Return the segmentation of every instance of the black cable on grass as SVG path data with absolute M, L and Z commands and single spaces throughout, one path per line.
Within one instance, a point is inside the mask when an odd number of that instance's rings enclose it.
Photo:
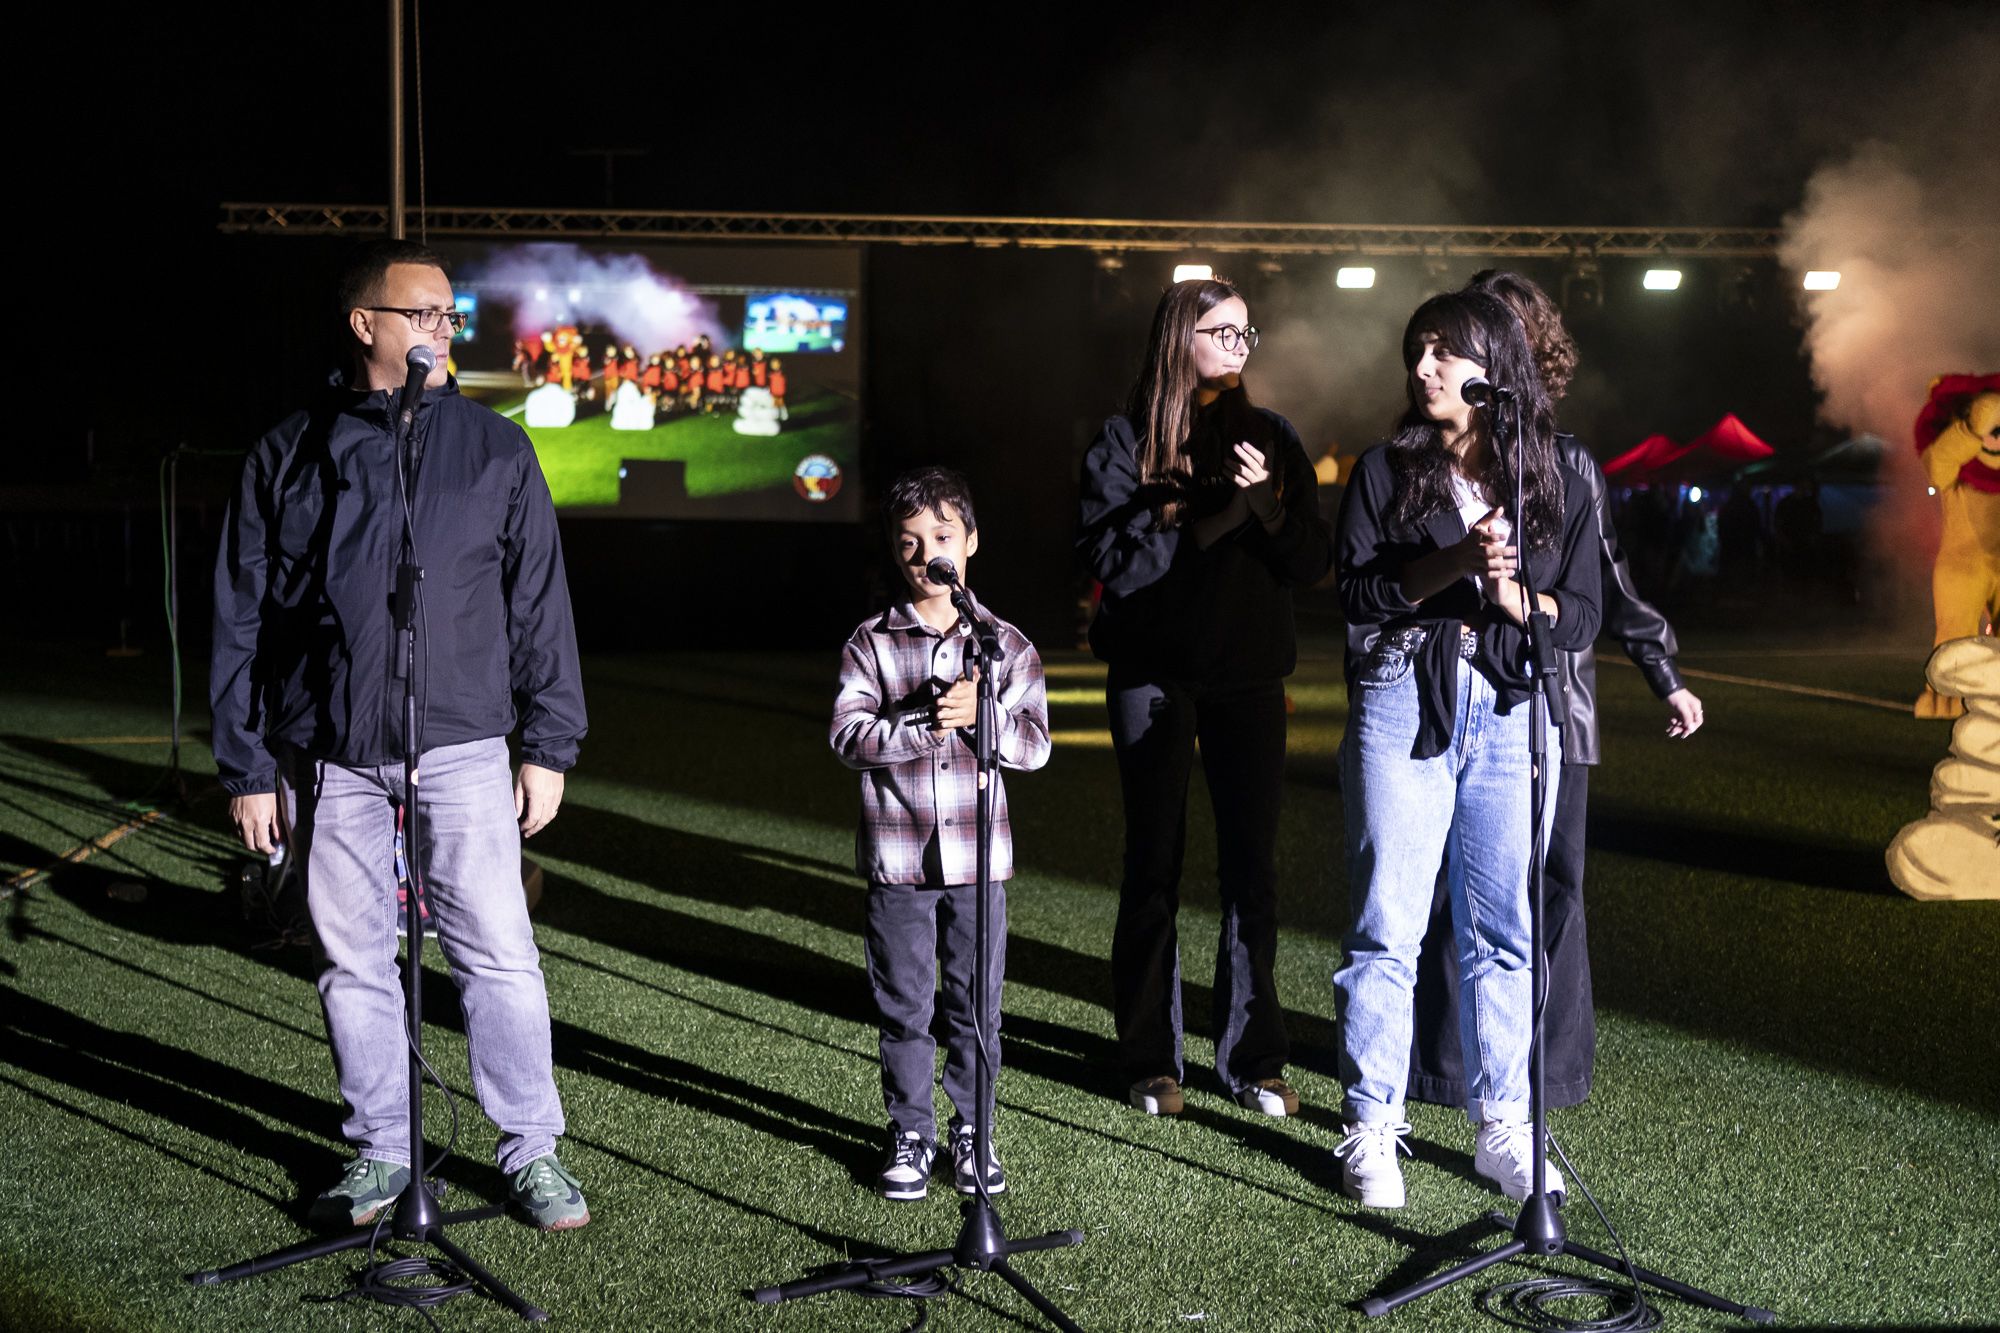
M 477 1288 L 470 1274 L 451 1261 L 432 1257 L 376 1258 L 383 1230 L 392 1216 L 394 1204 L 384 1207 L 369 1239 L 368 1263 L 354 1274 L 354 1287 L 336 1295 L 317 1299 L 327 1302 L 367 1299 L 390 1306 L 416 1309 L 434 1331 L 442 1328 L 430 1310 Z
M 928 1301 L 957 1293 L 960 1285 L 948 1266 L 915 1280 L 875 1279 L 849 1290 L 862 1297 L 911 1299 L 920 1302 L 915 1321 L 904 1329 L 901 1333 L 922 1333 L 928 1322 Z
M 1662 1324 L 1664 1316 L 1646 1300 L 1630 1256 L 1607 1215 L 1551 1133 L 1546 1138 L 1570 1178 L 1590 1204 L 1620 1254 L 1629 1285 L 1621 1286 L 1590 1278 L 1566 1277 L 1534 1279 L 1496 1286 L 1480 1294 L 1480 1305 L 1489 1315 L 1512 1326 L 1541 1333 L 1646 1333 Z M 1601 1301 L 1609 1312 L 1596 1318 L 1583 1318 L 1559 1313 L 1553 1308 L 1562 1303 L 1587 1300 Z

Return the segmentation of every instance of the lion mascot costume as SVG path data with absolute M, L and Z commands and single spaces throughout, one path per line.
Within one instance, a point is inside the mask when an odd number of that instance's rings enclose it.
M 1943 376 L 1935 381 L 1914 426 L 1915 443 L 1942 509 L 1942 535 L 1932 577 L 1936 631 L 1933 645 L 1989 633 L 2000 612 L 2000 374 Z M 1940 693 L 1932 684 L 1915 700 L 1914 715 L 1925 718 L 1955 718 L 1966 712 L 1962 698 Z

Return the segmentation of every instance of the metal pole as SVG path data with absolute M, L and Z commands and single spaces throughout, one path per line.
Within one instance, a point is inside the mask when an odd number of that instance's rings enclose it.
M 389 20 L 389 108 L 390 198 L 388 220 L 390 238 L 401 240 L 406 236 L 405 209 L 404 114 L 403 33 L 404 29 L 402 0 L 388 0 Z

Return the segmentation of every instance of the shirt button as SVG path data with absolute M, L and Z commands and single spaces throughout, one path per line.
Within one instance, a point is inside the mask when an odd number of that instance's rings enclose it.
M 946 818 L 943 822 L 944 826 L 948 827 L 952 825 L 953 821 L 951 818 Z
M 941 762 L 940 767 L 943 770 L 949 770 L 949 761 L 946 762 Z

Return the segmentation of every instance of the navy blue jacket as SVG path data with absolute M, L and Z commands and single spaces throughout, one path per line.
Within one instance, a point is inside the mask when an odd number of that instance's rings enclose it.
M 359 392 L 334 387 L 321 402 L 288 418 L 251 448 L 228 514 L 216 566 L 211 681 L 214 753 L 224 786 L 232 796 L 275 790 L 274 748 L 283 746 L 355 766 L 400 759 L 403 691 L 390 604 L 404 531 L 393 430 L 402 390 Z M 587 728 L 573 623 L 554 509 L 531 443 L 521 427 L 460 395 L 452 382 L 423 394 L 414 420 L 420 458 L 410 507 L 421 581 L 418 644 L 420 750 L 505 735 L 521 727 L 521 759 L 559 772 L 572 767 Z

